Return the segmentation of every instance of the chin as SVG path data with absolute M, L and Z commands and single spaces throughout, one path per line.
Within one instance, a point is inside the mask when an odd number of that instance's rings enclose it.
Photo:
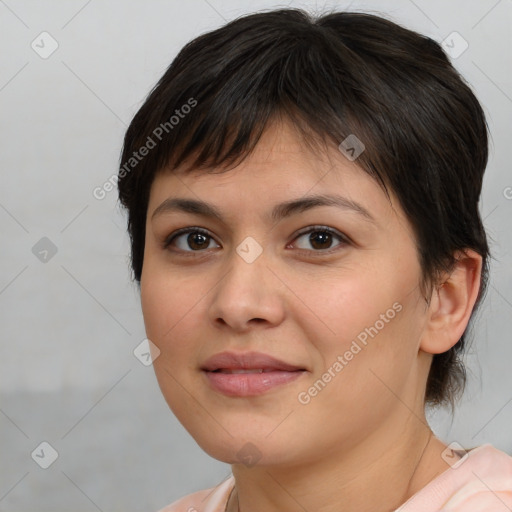
M 220 461 L 232 465 L 240 465 L 249 468 L 256 466 L 271 466 L 275 464 L 279 461 L 283 462 L 284 454 L 289 450 L 284 450 L 281 444 L 281 449 L 283 453 L 276 453 L 276 447 L 272 446 L 272 443 L 255 440 L 250 440 L 245 436 L 231 438 L 217 443 L 211 438 L 202 443 L 196 439 L 196 441 L 207 454 Z
M 284 431 L 279 435 L 267 436 L 276 426 L 263 429 L 248 429 L 246 424 L 251 422 L 245 415 L 245 428 L 237 429 L 231 428 L 219 418 L 219 422 L 224 428 L 220 427 L 215 421 L 205 422 L 201 425 L 184 425 L 187 430 L 204 452 L 216 459 L 227 464 L 239 464 L 248 467 L 265 465 L 269 466 L 279 462 L 283 462 L 292 454 L 298 451 L 284 441 L 287 437 Z

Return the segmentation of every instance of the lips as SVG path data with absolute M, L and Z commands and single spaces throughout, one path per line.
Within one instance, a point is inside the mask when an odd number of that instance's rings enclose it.
M 246 373 L 244 374 L 253 373 L 266 373 L 271 372 L 276 370 L 273 369 L 231 369 L 221 368 L 213 371 L 216 372 L 230 374 L 239 374 Z
M 208 359 L 201 367 L 210 385 L 217 391 L 229 396 L 253 396 L 261 394 L 273 388 L 292 382 L 306 372 L 305 368 L 284 362 L 266 354 L 255 352 L 236 353 L 232 352 L 222 352 Z
M 303 368 L 284 362 L 266 354 L 255 352 L 236 353 L 232 352 L 223 352 L 213 356 L 206 361 L 202 367 L 204 371 L 235 370 L 251 370 L 274 371 L 291 371 L 302 370 Z

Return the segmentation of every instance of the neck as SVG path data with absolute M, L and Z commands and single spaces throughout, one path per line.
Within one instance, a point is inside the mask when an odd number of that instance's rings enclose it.
M 379 429 L 379 439 L 374 435 L 347 449 L 346 444 L 338 451 L 333 450 L 328 456 L 304 460 L 299 464 L 248 468 L 242 465 L 232 465 L 236 486 L 231 496 L 226 510 L 230 512 L 289 511 L 300 509 L 328 512 L 339 512 L 342 503 L 344 512 L 358 512 L 393 511 L 437 476 L 449 468 L 440 455 L 445 446 L 432 432 L 425 422 L 411 415 L 401 432 L 394 423 Z M 383 438 L 387 432 L 394 432 L 395 433 Z

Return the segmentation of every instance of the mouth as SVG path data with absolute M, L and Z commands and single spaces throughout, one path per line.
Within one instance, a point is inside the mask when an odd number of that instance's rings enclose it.
M 262 353 L 250 352 L 243 353 L 223 352 L 208 359 L 201 369 L 211 387 L 216 391 L 228 396 L 237 397 L 257 396 L 276 388 L 292 382 L 308 371 L 301 367 L 284 362 Z
M 213 371 L 213 373 L 235 374 L 240 374 L 261 373 L 266 373 L 278 371 L 279 370 L 271 369 L 218 369 Z

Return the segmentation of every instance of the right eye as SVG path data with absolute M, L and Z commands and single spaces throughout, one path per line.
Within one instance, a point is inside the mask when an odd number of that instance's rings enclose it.
M 177 252 L 186 252 L 191 253 L 198 252 L 202 252 L 206 249 L 211 248 L 210 243 L 215 241 L 209 232 L 201 228 L 194 227 L 192 228 L 183 228 L 171 234 L 164 242 L 164 248 Z

